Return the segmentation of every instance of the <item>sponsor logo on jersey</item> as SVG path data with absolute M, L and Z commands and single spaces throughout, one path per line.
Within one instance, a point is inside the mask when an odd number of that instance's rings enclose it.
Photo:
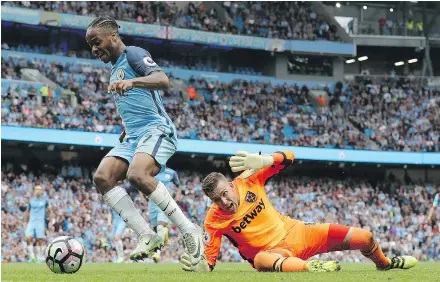
M 244 216 L 243 219 L 238 226 L 232 226 L 232 230 L 236 233 L 241 233 L 241 231 L 245 229 L 248 225 L 250 225 L 254 218 L 255 219 L 265 208 L 265 204 L 261 198 L 259 203 L 258 201 L 258 205 L 249 213 Z
M 252 192 L 248 191 L 246 194 L 245 199 L 246 202 L 250 203 L 254 203 L 257 199 L 256 195 Z

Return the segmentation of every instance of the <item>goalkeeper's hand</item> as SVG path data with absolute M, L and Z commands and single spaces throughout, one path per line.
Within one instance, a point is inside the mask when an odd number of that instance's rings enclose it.
M 181 256 L 181 260 L 182 268 L 184 271 L 195 272 L 209 272 L 210 270 L 210 268 L 206 259 L 204 255 L 202 255 L 202 259 L 195 265 L 192 265 L 189 255 L 187 253 L 183 253 Z
M 274 163 L 274 158 L 270 155 L 249 154 L 248 152 L 244 151 L 240 151 L 230 158 L 229 164 L 233 172 L 237 172 L 249 169 L 258 170 L 265 167 L 270 166 Z

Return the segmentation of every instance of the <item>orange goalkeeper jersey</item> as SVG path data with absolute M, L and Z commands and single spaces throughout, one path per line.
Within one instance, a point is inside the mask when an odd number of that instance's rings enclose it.
M 265 183 L 268 179 L 293 162 L 294 158 L 293 152 L 277 152 L 273 154 L 274 160 L 274 165 L 259 170 L 249 176 L 250 170 L 246 171 L 233 180 L 232 184 L 239 194 L 239 204 L 238 211 L 234 214 L 229 214 L 221 211 L 215 203 L 212 204 L 207 214 L 205 221 L 205 230 L 207 234 L 205 236 L 205 254 L 208 262 L 212 269 L 215 264 L 220 250 L 222 236 L 227 237 L 238 250 L 243 258 L 252 263 L 255 256 L 259 251 L 264 250 L 272 249 L 279 244 L 282 239 L 286 236 L 289 229 L 295 225 L 296 221 L 278 212 L 270 203 L 264 188 Z

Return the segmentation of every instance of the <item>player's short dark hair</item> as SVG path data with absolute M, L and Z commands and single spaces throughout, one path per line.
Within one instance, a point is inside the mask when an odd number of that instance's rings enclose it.
M 225 178 L 223 174 L 216 172 L 212 172 L 203 179 L 202 184 L 202 189 L 204 192 L 208 197 L 212 194 L 214 190 L 217 186 L 219 180 L 223 178 Z
M 118 32 L 118 28 L 120 28 L 115 19 L 109 16 L 99 16 L 88 25 L 88 28 L 101 28 L 107 30 L 111 32 Z

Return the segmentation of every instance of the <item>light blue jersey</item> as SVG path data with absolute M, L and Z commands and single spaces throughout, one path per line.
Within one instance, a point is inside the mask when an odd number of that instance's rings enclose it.
M 29 203 L 29 207 L 30 215 L 29 222 L 43 222 L 44 224 L 46 217 L 46 210 L 48 206 L 48 202 L 45 198 L 41 197 L 39 198 L 32 198 Z
M 160 181 L 170 190 L 170 184 L 172 183 L 177 186 L 178 184 L 179 186 L 180 182 L 178 175 L 173 169 L 167 168 L 155 176 L 156 179 Z
M 155 178 L 163 183 L 171 193 L 174 191 L 170 191 L 170 184 L 172 183 L 176 186 L 180 184 L 180 181 L 178 176 L 176 172 L 169 168 L 167 168 L 155 176 Z M 151 201 L 149 201 L 149 212 L 150 222 L 153 227 L 157 227 L 158 223 L 159 222 L 163 222 L 168 223 L 169 221 L 168 219 L 160 208 L 155 204 Z
M 433 205 L 434 207 L 438 207 L 440 203 L 440 198 L 439 200 L 440 196 L 439 197 L 440 193 L 437 193 L 434 198 Z
M 48 202 L 45 198 L 41 197 L 39 198 L 32 198 L 29 203 L 28 207 L 30 216 L 29 221 L 27 227 L 25 231 L 25 236 L 29 238 L 33 238 L 42 239 L 45 237 L 45 230 L 46 222 L 45 224 L 46 216 L 46 210 L 48 206 Z
M 137 137 L 142 135 L 149 131 L 154 131 L 158 130 L 162 131 L 171 138 L 176 139 L 176 130 L 162 103 L 162 99 L 159 91 L 142 88 L 133 88 L 121 95 L 113 93 L 118 112 L 122 119 L 128 137 Z M 154 72 L 162 71 L 160 67 L 153 61 L 149 52 L 141 48 L 133 46 L 128 46 L 118 59 L 115 64 L 111 66 L 111 73 L 110 84 L 120 80 L 127 80 L 139 77 L 147 76 Z
M 142 88 L 131 88 L 122 94 L 112 93 L 119 113 L 122 119 L 126 133 L 126 137 L 122 143 L 116 145 L 107 155 L 123 158 L 131 163 L 134 155 L 139 152 L 148 154 L 152 156 L 160 166 L 161 170 L 165 169 L 167 160 L 174 154 L 177 149 L 177 142 L 176 129 L 170 118 L 166 112 L 159 91 Z M 129 46 L 124 51 L 116 62 L 111 68 L 111 73 L 110 84 L 120 80 L 127 80 L 150 75 L 151 73 L 161 71 L 161 69 L 152 59 L 150 54 L 145 50 L 139 47 Z

